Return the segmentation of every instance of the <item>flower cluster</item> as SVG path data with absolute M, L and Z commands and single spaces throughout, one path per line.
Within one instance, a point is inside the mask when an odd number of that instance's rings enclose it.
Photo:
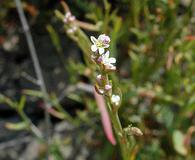
M 69 26 L 68 30 L 67 28 L 67 33 L 70 34 L 72 34 L 77 31 L 78 27 L 73 23 L 76 19 L 74 15 L 71 14 L 71 12 L 67 12 L 64 17 L 63 22 Z
M 112 71 L 116 70 L 116 67 L 113 65 L 116 63 L 116 59 L 112 57 L 110 57 L 110 53 L 109 50 L 105 50 L 108 49 L 110 45 L 109 46 L 110 41 L 110 37 L 109 37 L 104 34 L 103 34 L 99 36 L 97 40 L 96 38 L 92 36 L 90 37 L 92 42 L 93 42 L 93 45 L 91 47 L 92 53 L 93 51 L 92 58 L 104 71 Z
M 65 15 L 64 20 L 63 19 L 64 23 L 69 23 L 74 21 L 75 20 L 75 16 L 74 16 L 69 12 L 68 11 Z
M 100 67 L 101 74 L 97 75 L 96 79 L 96 83 L 95 88 L 97 92 L 98 93 L 102 95 L 109 96 L 110 98 L 111 103 L 116 106 L 119 106 L 120 102 L 120 97 L 121 96 L 112 94 L 112 83 L 110 79 L 109 81 L 108 74 L 106 73 L 117 70 L 116 69 L 116 65 L 115 67 L 116 60 L 114 57 L 110 57 L 110 53 L 108 49 L 110 45 L 110 37 L 104 34 L 102 34 L 96 39 L 95 37 L 91 36 L 90 38 L 93 44 L 92 43 L 91 49 L 93 53 L 92 53 L 91 57 L 94 62 Z

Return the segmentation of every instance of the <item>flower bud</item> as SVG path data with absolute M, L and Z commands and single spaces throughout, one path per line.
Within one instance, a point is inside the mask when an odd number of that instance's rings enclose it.
M 67 31 L 68 34 L 73 34 L 74 32 L 75 31 L 71 28 L 67 29 Z
M 68 11 L 65 15 L 66 18 L 69 18 L 71 15 L 70 11 L 69 13 Z
M 66 16 L 63 20 L 64 23 L 67 23 L 67 19 Z
M 78 28 L 75 26 L 70 27 L 68 30 L 67 28 L 67 33 L 70 34 L 72 34 L 76 32 Z
M 143 134 L 143 133 L 139 128 L 135 127 L 127 126 L 129 127 L 127 127 L 123 129 L 126 134 L 129 135 L 142 136 Z
M 97 63 L 101 63 L 103 60 L 101 56 L 99 58 L 98 56 Z
M 99 40 L 105 45 L 110 43 L 110 37 L 105 35 L 106 34 L 103 34 L 99 36 L 98 39 Z
M 114 95 L 114 93 L 111 97 L 111 103 L 115 105 L 115 106 L 119 106 L 120 102 L 120 96 L 118 95 Z
M 103 77 L 100 73 L 98 76 L 97 74 L 96 80 L 98 84 L 98 85 L 102 86 L 103 82 L 102 84 Z
M 69 19 L 70 22 L 74 21 L 76 19 L 75 16 L 70 16 Z
M 96 83 L 95 88 L 96 92 L 101 95 L 105 94 L 104 93 L 104 90 L 100 88 L 99 87 Z
M 110 84 L 106 84 L 105 86 L 105 90 L 108 91 L 113 88 L 112 87 Z
M 66 23 L 72 22 L 76 19 L 75 16 L 74 16 L 69 12 L 68 11 L 65 15 L 63 22 Z
M 102 80 L 102 75 L 100 73 L 98 76 L 97 74 L 96 80 Z
M 108 71 L 115 71 L 116 70 L 116 66 L 112 65 L 105 65 L 105 70 Z

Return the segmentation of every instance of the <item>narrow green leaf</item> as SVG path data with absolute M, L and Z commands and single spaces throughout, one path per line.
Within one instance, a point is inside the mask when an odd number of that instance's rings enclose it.
M 2 94 L 0 94 L 0 103 L 4 103 L 8 105 L 12 108 L 16 108 L 17 104 L 17 103 L 13 101 L 13 100 L 8 97 L 7 97 Z
M 28 89 L 24 89 L 22 92 L 22 93 L 27 95 L 36 97 L 43 98 L 43 95 L 41 91 Z
M 62 52 L 62 48 L 60 43 L 60 39 L 59 36 L 55 30 L 51 25 L 47 25 L 46 27 L 48 32 L 49 32 L 50 37 L 53 43 L 56 48 L 56 49 L 58 52 Z
M 25 105 L 26 101 L 26 96 L 22 96 L 18 105 L 18 110 L 21 111 L 22 111 Z
M 25 122 L 21 122 L 15 123 L 7 122 L 5 125 L 6 128 L 12 130 L 23 130 L 27 128 L 27 123 Z

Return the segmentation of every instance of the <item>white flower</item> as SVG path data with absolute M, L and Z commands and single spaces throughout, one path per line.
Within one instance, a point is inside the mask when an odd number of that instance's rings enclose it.
M 97 52 L 98 51 L 100 55 L 104 53 L 106 47 L 107 48 L 109 47 L 110 39 L 110 38 L 104 34 L 103 34 L 99 36 L 97 40 L 94 36 L 91 36 L 90 38 L 93 43 L 92 47 L 91 45 L 91 49 L 93 52 Z
M 112 57 L 111 58 L 109 57 L 110 53 L 108 50 L 106 53 L 101 56 L 102 63 L 105 65 L 106 69 L 114 70 L 117 68 L 112 64 L 116 63 L 116 59 Z
M 120 96 L 119 95 L 115 95 L 113 94 L 111 98 L 111 102 L 115 105 L 118 106 L 120 103 Z
M 99 41 L 103 42 L 103 44 L 109 44 L 110 42 L 110 37 L 105 35 L 106 34 L 101 34 L 98 38 Z

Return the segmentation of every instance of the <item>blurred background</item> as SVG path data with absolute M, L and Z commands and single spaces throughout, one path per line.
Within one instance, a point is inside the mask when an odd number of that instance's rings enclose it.
M 104 33 L 110 36 L 111 40 L 110 52 L 112 56 L 117 58 L 117 72 L 112 76 L 116 86 L 120 88 L 123 94 L 122 103 L 119 113 L 123 126 L 130 124 L 137 126 L 143 131 L 144 135 L 136 139 L 136 144 L 130 160 L 193 160 L 195 156 L 195 82 L 195 4 L 193 0 L 65 0 L 75 18 L 86 25 L 82 28 L 84 37 L 97 36 Z M 82 43 L 82 37 L 75 37 L 70 34 L 66 25 L 54 14 L 55 9 L 64 13 L 62 5 L 56 0 L 23 0 L 22 6 L 28 22 L 40 63 L 52 108 L 49 112 L 51 119 L 51 143 L 49 150 L 51 160 L 121 160 L 119 146 L 112 146 L 106 138 L 102 126 L 99 111 L 91 90 L 93 86 L 96 70 L 86 62 L 86 46 Z M 32 132 L 36 134 L 37 128 L 44 133 L 45 128 L 43 95 L 37 83 L 36 76 L 26 39 L 18 14 L 14 0 L 0 0 L 0 7 L 0 160 L 43 160 L 46 153 L 46 146 L 37 136 L 33 136 Z

